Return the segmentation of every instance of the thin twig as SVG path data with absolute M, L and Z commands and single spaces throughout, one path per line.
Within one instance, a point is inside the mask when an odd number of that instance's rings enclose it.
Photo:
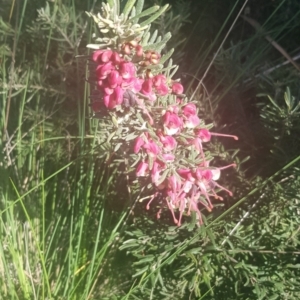
M 287 60 L 282 63 L 278 64 L 273 67 L 266 70 L 255 75 L 254 77 L 257 78 L 261 76 L 262 75 L 267 75 L 279 68 L 292 62 L 289 60 Z M 300 53 L 297 54 L 291 58 L 294 62 L 295 61 L 299 59 L 300 59 Z M 254 79 L 253 78 L 249 78 L 245 80 L 244 79 L 243 83 L 247 83 Z
M 300 71 L 300 66 L 296 63 L 294 61 L 286 51 L 274 40 L 268 35 L 265 33 L 264 32 L 260 24 L 255 20 L 251 18 L 244 15 L 240 16 L 258 31 L 262 31 L 265 36 L 265 39 L 275 48 L 286 58 L 287 58 L 292 65 L 299 71 Z
M 27 88 L 28 92 L 29 91 L 32 89 L 40 91 L 41 90 L 46 92 L 50 92 L 58 94 L 64 95 L 67 93 L 51 88 L 46 88 L 41 86 L 35 85 L 26 86 L 25 84 L 12 84 L 0 83 L 0 87 L 4 90 L 5 89 L 9 89 L 7 88 L 18 90 L 22 89 Z M 0 94 L 6 93 L 3 90 Z

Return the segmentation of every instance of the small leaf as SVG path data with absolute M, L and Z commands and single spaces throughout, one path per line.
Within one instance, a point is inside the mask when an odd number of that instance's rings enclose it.
M 148 266 L 147 266 L 143 268 L 133 275 L 132 277 L 136 277 L 142 274 L 143 273 L 144 273 L 148 270 Z
M 166 62 L 172 55 L 174 51 L 174 47 L 173 49 L 169 50 L 167 53 L 162 56 L 160 60 L 160 64 L 164 64 L 164 62 Z
M 119 143 L 115 146 L 114 151 L 115 152 L 117 152 L 119 150 L 123 143 Z
M 282 112 L 282 110 L 273 99 L 272 97 L 266 94 L 260 94 L 262 93 L 258 94 L 257 93 L 257 97 L 267 96 L 271 102 L 276 108 Z
M 159 17 L 166 11 L 169 6 L 167 3 L 164 7 L 163 7 L 156 13 L 145 21 L 140 24 L 141 27 L 148 25 L 158 18 Z
M 137 15 L 134 17 L 129 19 L 130 22 L 137 22 L 139 19 L 140 18 L 151 14 L 157 11 L 160 7 L 158 6 L 154 6 L 138 14 L 138 12 L 137 10 Z
M 136 14 L 140 14 L 142 11 L 144 4 L 144 0 L 138 0 L 136 6 Z
M 127 2 L 124 8 L 122 14 L 123 12 L 124 16 L 128 16 L 136 1 L 137 0 L 127 0 Z
M 113 138 L 116 133 L 115 131 L 111 133 L 108 138 L 106 142 L 109 143 L 112 138 Z
M 158 32 L 159 31 L 155 30 L 151 37 L 149 41 L 149 43 L 152 43 L 150 44 L 154 43 L 156 38 L 157 38 Z
M 156 184 L 158 186 L 165 180 L 170 171 L 171 170 L 167 169 L 163 172 L 162 176 L 161 176 Z
M 152 262 L 154 259 L 154 255 L 150 255 L 146 256 L 147 257 L 141 259 L 138 261 L 132 264 L 135 265 L 139 265 L 143 264 L 147 262 Z
M 150 50 L 160 51 L 162 49 L 172 36 L 170 32 L 168 32 L 161 41 L 153 44 L 149 44 L 145 46 L 144 47 L 145 50 L 152 49 Z
M 134 132 L 132 132 L 132 133 L 126 136 L 125 141 L 129 141 L 135 139 L 138 135 Z

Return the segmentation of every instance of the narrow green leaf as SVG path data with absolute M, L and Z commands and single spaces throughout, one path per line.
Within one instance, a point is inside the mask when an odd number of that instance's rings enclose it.
M 164 7 L 163 7 L 156 13 L 145 21 L 140 24 L 141 27 L 148 25 L 158 18 L 159 17 L 166 11 L 169 6 L 167 3 Z
M 287 86 L 286 91 L 284 94 L 284 99 L 286 103 L 287 107 L 288 105 L 288 110 L 290 111 L 292 107 L 292 102 L 293 102 L 292 100 L 293 96 L 291 94 L 289 87 L 288 88 Z
M 147 266 L 143 268 L 133 275 L 132 277 L 136 277 L 140 275 L 148 270 L 148 266 Z
M 141 259 L 138 261 L 132 264 L 135 265 L 139 265 L 143 264 L 147 262 L 152 262 L 154 259 L 154 255 L 149 255 L 145 257 L 146 258 Z
M 111 133 L 108 138 L 106 142 L 109 143 L 112 138 L 113 138 L 116 133 L 115 131 Z
M 128 0 L 124 8 L 122 13 L 126 16 L 128 16 L 130 12 L 136 1 L 137 0 Z
M 152 35 L 149 41 L 150 44 L 153 44 L 154 43 L 156 38 L 157 38 L 158 32 L 158 30 L 155 30 Z
M 144 48 L 145 50 L 150 49 L 152 49 L 156 51 L 160 51 L 165 45 L 169 40 L 171 37 L 172 36 L 170 32 L 168 32 L 161 41 L 153 44 L 148 44 L 150 45 L 144 46 Z
M 117 152 L 119 150 L 123 143 L 120 143 L 116 144 L 115 149 L 114 147 L 114 152 Z
M 199 254 L 201 252 L 202 248 L 203 247 L 196 247 L 198 248 L 194 248 L 187 251 L 186 253 L 195 254 Z
M 136 22 L 141 18 L 145 16 L 147 16 L 157 11 L 160 7 L 158 6 L 154 6 L 144 11 L 139 14 L 137 13 L 138 14 L 134 17 L 129 19 L 130 22 Z
M 141 43 L 143 46 L 147 44 L 151 34 L 149 33 L 151 32 L 145 32 L 145 34 L 144 35 Z
M 136 6 L 136 15 L 141 13 L 144 5 L 144 0 L 138 0 Z
M 132 17 L 136 16 L 136 11 L 135 7 L 133 7 L 130 14 L 130 18 L 134 18 Z
M 278 110 L 282 111 L 282 110 L 273 99 L 272 97 L 266 94 L 257 94 L 257 97 L 267 96 L 271 102 Z
M 169 173 L 170 170 L 168 169 L 167 168 L 159 179 L 157 183 L 155 184 L 158 186 L 164 181 Z
M 125 141 L 129 141 L 135 139 L 138 135 L 134 132 L 132 132 L 132 133 L 126 136 Z
M 164 64 L 172 55 L 174 51 L 174 47 L 173 49 L 169 50 L 167 53 L 162 56 L 160 60 L 160 64 Z

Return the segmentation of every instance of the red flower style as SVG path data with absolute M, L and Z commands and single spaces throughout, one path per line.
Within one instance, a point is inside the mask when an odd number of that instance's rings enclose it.
M 181 186 L 181 182 L 179 178 L 174 175 L 170 175 L 172 176 L 168 177 L 167 182 L 168 180 L 168 189 L 172 191 L 174 193 L 178 192 L 180 190 Z
M 200 129 L 195 132 L 198 137 L 204 142 L 209 142 L 211 138 L 212 135 L 215 136 L 229 137 L 234 139 L 237 140 L 238 140 L 238 137 L 234 135 L 230 135 L 218 133 L 211 132 L 206 129 Z

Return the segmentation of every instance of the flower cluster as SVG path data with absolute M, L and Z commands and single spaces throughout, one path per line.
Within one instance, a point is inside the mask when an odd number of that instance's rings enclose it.
M 160 193 L 164 198 L 166 207 L 170 209 L 175 223 L 180 226 L 184 212 L 188 215 L 193 211 L 197 214 L 200 223 L 202 223 L 201 208 L 206 208 L 209 212 L 213 207 L 211 197 L 222 200 L 216 193 L 222 189 L 231 195 L 229 191 L 216 182 L 219 178 L 221 170 L 233 165 L 218 168 L 210 166 L 211 157 L 203 148 L 203 143 L 209 142 L 212 135 L 227 136 L 211 132 L 206 124 L 198 116 L 196 103 L 188 100 L 184 94 L 184 89 L 179 80 L 173 80 L 169 77 L 168 72 L 162 72 L 160 63 L 161 57 L 160 53 L 154 49 L 150 49 L 141 43 L 141 37 L 136 35 L 131 38 L 124 38 L 120 32 L 126 32 L 126 20 L 122 18 L 122 31 L 115 30 L 112 23 L 100 16 L 100 20 L 93 16 L 97 20 L 101 33 L 105 33 L 105 23 L 117 36 L 114 41 L 93 52 L 90 59 L 90 74 L 89 81 L 92 85 L 91 100 L 91 107 L 94 112 L 110 117 L 114 126 L 109 127 L 112 132 L 106 131 L 110 142 L 121 155 L 126 156 L 131 166 L 135 166 L 135 175 L 139 184 L 145 184 L 148 188 L 150 183 L 152 191 L 148 190 L 150 195 L 145 197 L 150 199 L 147 205 L 148 210 L 150 204 Z M 108 37 L 104 37 L 102 41 L 108 41 Z M 106 10 L 106 18 L 110 12 Z M 179 217 L 175 215 L 178 209 Z

